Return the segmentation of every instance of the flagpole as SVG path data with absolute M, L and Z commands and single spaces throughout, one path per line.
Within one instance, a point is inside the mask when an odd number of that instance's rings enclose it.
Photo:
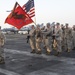
M 36 17 L 34 17 L 35 24 L 36 26 Z
M 36 18 L 34 16 L 34 21 L 33 21 L 36 26 Z
M 36 26 L 36 17 L 34 17 L 34 23 Z

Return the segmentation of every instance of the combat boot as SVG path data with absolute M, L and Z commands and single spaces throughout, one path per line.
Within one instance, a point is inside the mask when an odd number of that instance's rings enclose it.
M 35 53 L 35 52 L 34 48 L 31 52 L 31 53 Z
M 71 50 L 69 48 L 65 51 L 69 53 Z
M 46 55 L 50 55 L 51 52 L 46 51 Z
M 46 49 L 46 46 L 44 46 L 43 49 Z
M 5 62 L 3 57 L 0 57 L 0 64 L 5 64 Z
M 58 52 L 54 55 L 57 56 L 62 53 L 60 52 Z
M 67 50 L 68 54 L 71 50 L 69 49 Z
M 41 54 L 41 51 L 37 51 L 36 54 Z

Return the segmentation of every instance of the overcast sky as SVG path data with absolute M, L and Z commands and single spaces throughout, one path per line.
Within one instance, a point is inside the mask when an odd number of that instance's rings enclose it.
M 69 23 L 70 27 L 71 26 L 75 24 L 75 0 L 34 0 L 35 6 L 36 23 L 40 23 L 38 24 L 44 23 L 44 25 L 48 22 L 52 23 L 53 22 L 60 22 L 62 24 Z M 12 26 L 8 24 L 4 24 L 4 22 L 6 18 L 10 12 L 5 12 L 8 10 L 12 10 L 16 1 L 21 5 L 21 6 L 25 4 L 28 0 L 0 0 L 0 26 L 2 26 L 2 28 L 10 27 Z

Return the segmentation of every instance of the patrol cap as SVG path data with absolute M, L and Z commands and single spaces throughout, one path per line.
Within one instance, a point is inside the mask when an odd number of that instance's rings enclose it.
M 75 25 L 73 25 L 74 26 L 75 28 Z
M 50 26 L 50 23 L 45 24 L 48 26 Z
M 51 26 L 55 26 L 55 22 L 52 22 Z
M 64 26 L 62 23 L 61 26 Z
M 33 26 L 35 25 L 30 25 Z
M 75 28 L 75 25 L 73 25 L 73 28 Z
M 40 25 L 38 24 L 35 26 L 40 27 Z
M 61 24 L 57 22 L 56 25 L 60 25 Z
M 70 24 L 67 23 L 64 25 L 68 26 Z
M 1 25 L 0 28 L 1 30 Z

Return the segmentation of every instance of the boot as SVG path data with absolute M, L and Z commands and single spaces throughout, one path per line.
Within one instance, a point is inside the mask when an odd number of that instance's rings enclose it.
M 57 56 L 62 52 L 58 52 L 54 55 Z
M 69 53 L 71 50 L 69 48 L 65 51 Z
M 46 51 L 46 55 L 50 55 L 51 52 Z
M 35 52 L 34 48 L 31 52 L 31 53 L 35 53 Z
M 67 52 L 69 53 L 71 50 L 69 48 Z
M 46 49 L 46 46 L 44 46 L 43 49 Z
M 1 64 L 5 64 L 4 58 L 2 57 L 1 56 L 0 63 Z
M 41 51 L 37 51 L 36 54 L 41 54 Z

